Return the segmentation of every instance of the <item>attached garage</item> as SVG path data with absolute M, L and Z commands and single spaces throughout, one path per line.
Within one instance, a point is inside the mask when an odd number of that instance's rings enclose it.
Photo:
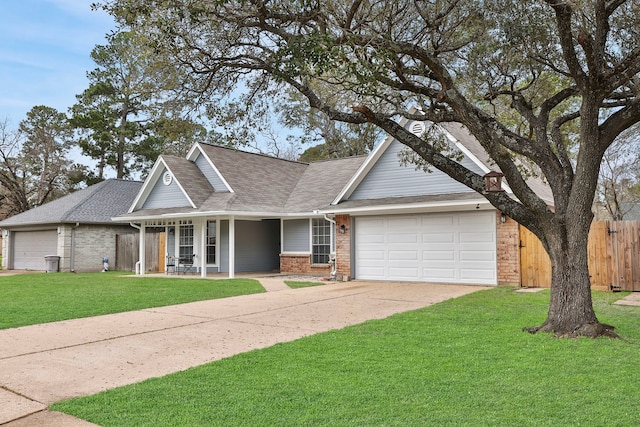
M 54 255 L 58 253 L 57 248 L 58 238 L 57 229 L 51 230 L 29 231 L 18 231 L 14 232 L 12 237 L 13 247 L 12 253 L 13 261 L 13 269 L 22 270 L 45 270 L 45 256 Z
M 496 228 L 494 211 L 474 211 L 468 212 L 375 216 L 357 217 L 355 221 L 355 274 L 356 279 L 379 280 L 422 281 L 452 283 L 497 285 Z

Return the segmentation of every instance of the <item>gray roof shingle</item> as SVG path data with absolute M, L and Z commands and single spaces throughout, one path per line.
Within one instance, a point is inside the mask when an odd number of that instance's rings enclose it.
M 112 223 L 112 217 L 126 213 L 142 186 L 142 182 L 113 179 L 109 179 L 67 195 L 43 205 L 0 221 L 0 227 L 5 228 L 28 225 L 74 223 L 88 223 L 103 224 Z
M 162 157 L 168 167 L 183 187 L 189 197 L 196 206 L 200 206 L 213 192 L 214 190 L 196 164 L 184 158 L 171 155 L 163 155 Z
M 481 162 L 490 169 L 499 171 L 499 167 L 495 163 L 488 155 L 477 139 L 470 133 L 466 127 L 459 123 L 448 122 L 439 124 L 445 129 L 465 147 Z M 526 181 L 528 186 L 543 200 L 551 207 L 554 203 L 553 194 L 550 188 L 545 182 L 542 177 L 529 177 Z
M 202 210 L 217 210 L 222 204 L 226 202 L 226 209 L 234 211 L 258 211 L 281 212 L 295 187 L 309 165 L 305 163 L 296 162 L 253 153 L 244 152 L 218 146 L 202 144 L 203 149 L 230 186 L 234 192 L 232 197 L 225 197 L 220 195 L 230 193 L 214 193 L 202 206 Z
M 366 155 L 332 160 L 320 161 L 309 164 L 287 201 L 284 209 L 289 212 L 308 212 L 327 207 L 335 198 L 366 159 Z

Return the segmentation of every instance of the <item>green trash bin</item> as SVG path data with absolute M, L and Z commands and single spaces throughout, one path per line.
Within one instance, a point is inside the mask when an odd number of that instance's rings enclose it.
M 50 255 L 52 256 L 45 256 L 46 270 L 47 273 L 54 272 L 58 272 L 59 270 L 59 266 L 60 256 L 56 256 Z

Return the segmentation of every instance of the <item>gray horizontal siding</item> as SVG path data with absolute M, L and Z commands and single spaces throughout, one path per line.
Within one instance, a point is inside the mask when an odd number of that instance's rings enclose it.
M 267 220 L 263 221 L 235 221 L 235 271 L 240 272 L 271 271 L 279 269 L 279 241 L 280 229 L 278 220 Z M 219 272 L 229 272 L 229 220 L 221 220 L 219 241 L 220 259 Z
M 186 197 L 178 185 L 176 179 L 173 179 L 170 185 L 164 185 L 162 178 L 158 179 L 146 200 L 142 208 L 145 209 L 168 208 L 173 207 L 190 207 L 191 205 Z M 160 177 L 164 176 L 165 170 L 160 173 Z
M 280 229 L 279 220 L 264 220 L 262 221 L 236 221 L 236 250 L 235 267 L 236 271 L 241 272 L 273 271 L 279 269 L 280 257 L 279 259 L 280 247 L 279 241 L 280 233 Z
M 432 168 L 430 173 L 420 169 L 416 170 L 413 164 L 401 165 L 399 154 L 406 147 L 397 141 L 393 141 L 349 198 L 351 200 L 374 199 L 388 197 L 411 196 L 443 194 L 466 192 L 472 192 L 469 188 L 457 182 L 444 173 Z M 465 155 L 460 164 L 482 175 L 482 170 Z
M 283 220 L 283 252 L 298 252 L 309 253 L 310 249 L 310 227 L 308 219 L 298 219 L 294 220 Z
M 214 189 L 215 192 L 229 192 L 226 186 L 218 174 L 207 160 L 202 154 L 199 154 L 195 161 L 195 163 L 200 170 Z

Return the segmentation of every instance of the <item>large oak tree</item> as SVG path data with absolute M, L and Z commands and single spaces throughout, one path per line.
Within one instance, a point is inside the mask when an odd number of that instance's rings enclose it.
M 154 48 L 191 76 L 182 87 L 202 100 L 214 99 L 239 87 L 248 88 L 254 98 L 285 85 L 300 92 L 312 106 L 334 120 L 356 124 L 373 123 L 417 153 L 424 161 L 478 192 L 483 193 L 483 179 L 437 149 L 439 145 L 411 133 L 398 123 L 398 118 L 463 123 L 478 140 L 506 178 L 516 198 L 503 193 L 485 194 L 491 204 L 537 234 L 550 256 L 553 268 L 550 306 L 546 322 L 530 331 L 552 331 L 561 336 L 614 334 L 609 327 L 599 323 L 592 306 L 587 258 L 587 236 L 593 216 L 592 209 L 602 155 L 620 134 L 640 119 L 639 81 L 640 61 L 640 2 L 617 0 L 544 0 L 524 2 L 517 0 L 326 0 L 274 1 L 264 0 L 105 0 L 103 6 L 127 25 L 154 38 Z M 554 208 L 547 205 L 526 183 L 530 172 L 545 178 L 554 194 Z

